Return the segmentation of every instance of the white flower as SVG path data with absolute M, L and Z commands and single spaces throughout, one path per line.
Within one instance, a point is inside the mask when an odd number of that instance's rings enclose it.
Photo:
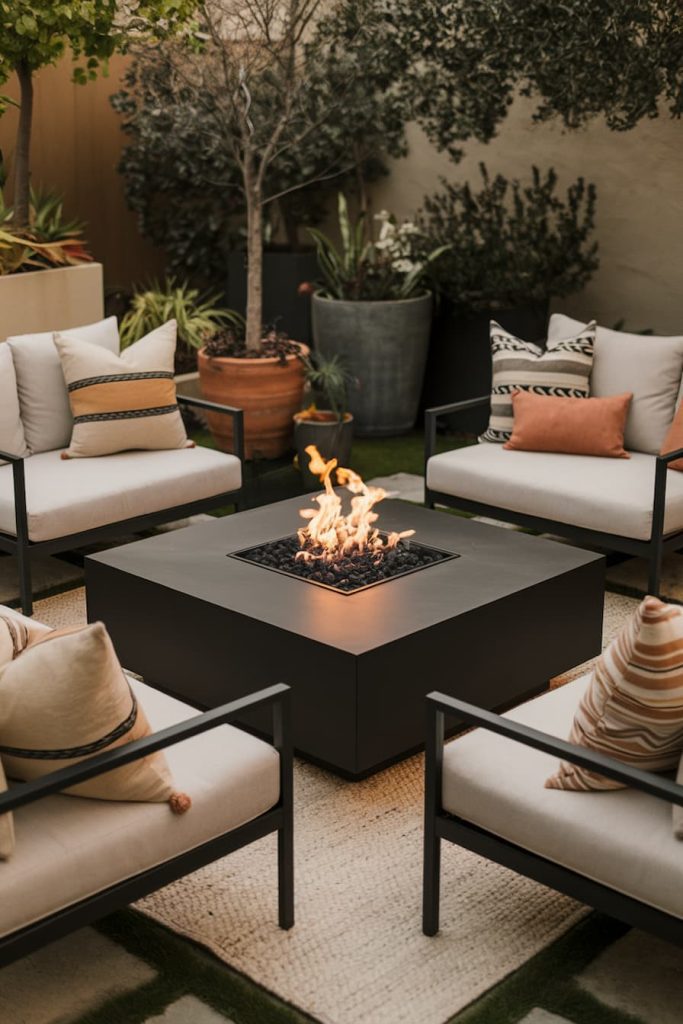
M 393 269 L 399 273 L 407 274 L 416 269 L 419 265 L 407 258 L 401 258 L 396 260 L 392 263 Z

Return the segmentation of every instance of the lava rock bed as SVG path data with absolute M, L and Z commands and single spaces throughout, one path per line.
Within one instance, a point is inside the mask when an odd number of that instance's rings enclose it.
M 415 543 L 400 541 L 397 546 L 382 553 L 372 552 L 355 553 L 340 560 L 328 563 L 317 560 L 295 559 L 301 548 L 297 535 L 279 539 L 233 554 L 242 560 L 348 594 L 457 556 L 450 553 Z M 316 549 L 310 549 L 313 554 L 317 553 Z

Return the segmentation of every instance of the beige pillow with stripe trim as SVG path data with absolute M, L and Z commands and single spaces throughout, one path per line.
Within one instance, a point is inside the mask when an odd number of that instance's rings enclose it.
M 665 604 L 654 597 L 646 597 L 622 630 L 597 661 L 588 686 L 577 708 L 569 738 L 570 742 L 592 749 L 636 768 L 656 772 L 674 772 L 678 766 L 683 748 L 683 607 Z M 624 788 L 621 784 L 575 765 L 562 762 L 557 773 L 545 781 L 546 788 L 570 790 L 610 790 Z
M 138 702 L 118 661 L 110 638 L 102 622 L 89 625 L 52 632 L 27 648 L 14 660 L 0 669 L 0 755 L 8 778 L 28 781 L 152 734 L 143 708 Z M 182 813 L 190 807 L 189 797 L 176 791 L 164 753 L 160 751 L 70 788 L 67 792 L 72 795 L 99 799 L 148 802 L 168 802 L 175 813 Z
M 124 350 L 120 356 L 77 340 L 67 332 L 55 334 L 54 343 L 58 351 L 67 388 L 74 424 L 70 444 L 62 458 L 95 457 L 130 450 L 178 449 L 190 446 L 177 403 L 174 376 L 174 357 L 176 345 L 176 320 L 171 320 Z

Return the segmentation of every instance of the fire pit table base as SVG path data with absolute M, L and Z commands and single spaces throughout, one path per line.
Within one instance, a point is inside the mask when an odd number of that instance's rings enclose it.
M 600 652 L 604 589 L 604 558 L 591 552 L 398 501 L 382 503 L 382 528 L 388 530 L 416 529 L 415 541 L 453 555 L 419 570 L 347 595 L 228 556 L 283 537 L 295 527 L 301 499 L 297 498 L 140 541 L 86 558 L 88 619 L 105 621 L 125 667 L 201 709 L 216 706 L 270 683 L 285 682 L 293 688 L 293 738 L 298 752 L 348 778 L 361 778 L 419 749 L 424 742 L 424 696 L 433 688 L 489 709 L 507 707 L 544 688 L 550 679 Z M 249 718 L 244 724 L 267 735 L 267 722 Z

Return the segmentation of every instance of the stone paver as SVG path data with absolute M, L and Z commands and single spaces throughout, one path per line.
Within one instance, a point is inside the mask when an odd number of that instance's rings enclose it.
M 531 1012 L 520 1021 L 519 1024 L 572 1024 L 567 1019 L 545 1010 L 538 1008 L 534 1008 Z
M 169 1006 L 162 1015 L 149 1018 L 146 1024 L 233 1024 L 229 1018 L 224 1017 L 208 1006 L 192 996 L 185 996 Z
M 144 962 L 92 929 L 84 928 L 0 970 L 0 1021 L 7 1024 L 66 1024 L 79 1018 L 87 1011 L 98 1007 L 109 998 L 132 991 L 154 979 L 157 973 Z
M 600 954 L 577 978 L 578 983 L 598 1000 L 610 1007 L 632 1015 L 648 1024 L 679 1024 L 683 1018 L 683 950 L 634 929 Z

